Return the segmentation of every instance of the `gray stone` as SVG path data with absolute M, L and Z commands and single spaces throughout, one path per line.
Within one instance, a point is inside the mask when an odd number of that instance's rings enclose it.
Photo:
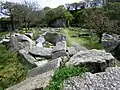
M 44 89 L 48 84 L 49 86 L 49 82 L 51 78 L 54 74 L 54 71 L 48 71 L 48 72 L 38 75 L 34 77 L 28 78 L 20 83 L 16 85 L 6 89 L 7 90 L 37 90 L 35 89 L 40 90 L 44 90 Z
M 40 67 L 38 66 L 42 66 L 48 63 L 48 60 L 43 60 L 45 61 L 41 61 L 33 62 L 37 65 L 36 66 Z
M 60 41 L 62 42 L 57 42 L 55 47 L 53 48 L 53 52 L 62 51 L 66 51 L 66 41 Z
M 120 35 L 114 34 L 109 35 L 109 34 L 104 33 L 102 36 L 102 40 L 100 41 L 102 41 L 102 45 L 103 45 L 106 50 L 107 48 L 107 51 L 112 51 L 119 45 L 120 41 Z
M 34 37 L 33 36 L 33 33 L 31 32 L 26 33 L 24 34 L 30 38 Z
M 11 36 L 9 48 L 11 50 L 17 50 L 24 49 L 24 48 L 29 46 L 30 48 L 34 46 L 35 46 L 35 42 L 33 41 L 28 37 L 24 35 L 20 34 L 15 34 Z
M 36 47 L 43 47 L 43 44 L 40 42 L 36 44 Z
M 29 50 L 30 54 L 32 54 L 34 56 L 38 56 L 46 58 L 52 58 L 52 49 L 50 48 L 46 48 L 36 47 L 37 46 L 33 47 Z
M 77 45 L 73 45 L 72 47 L 68 47 L 67 49 L 69 56 L 72 56 L 76 54 L 77 52 L 87 50 L 85 47 Z
M 57 42 L 66 41 L 66 40 L 65 36 L 64 36 L 59 33 L 51 33 L 47 32 L 44 36 L 46 41 L 50 42 L 51 43 L 55 46 Z
M 103 50 L 98 50 L 92 49 L 94 50 L 89 50 L 81 51 L 76 54 L 72 57 L 70 59 L 66 64 L 66 66 L 75 66 L 84 65 L 88 66 L 94 70 L 96 71 L 94 72 L 102 71 L 106 70 L 104 69 L 110 66 L 113 66 L 115 62 L 115 58 L 111 55 L 113 54 L 107 53 Z
M 63 86 L 63 90 L 120 90 L 120 67 L 110 67 L 106 69 L 105 72 L 97 73 L 93 74 L 89 72 L 86 72 L 86 73 L 82 75 L 82 77 L 77 76 L 73 77 L 70 78 L 64 81 Z
M 27 76 L 28 78 L 33 77 L 35 76 L 49 71 L 52 70 L 56 69 L 60 67 L 60 62 L 63 60 L 61 58 L 57 58 L 57 59 L 50 61 L 45 64 L 35 68 L 30 71 Z
M 33 67 L 37 66 L 34 62 L 37 62 L 37 60 L 32 56 L 26 50 L 22 49 L 22 50 L 19 50 L 19 53 L 23 58 L 25 58 L 23 59 L 24 60 L 23 62 L 29 65 L 31 65 Z M 25 59 L 25 60 L 24 59 Z
M 45 41 L 44 37 L 42 36 L 40 36 L 36 41 L 37 43 L 41 42 L 39 43 L 44 43 Z
M 10 39 L 2 39 L 0 42 L 0 44 L 6 44 L 10 42 Z
M 68 53 L 64 51 L 60 51 L 52 53 L 52 59 L 54 59 L 65 56 L 69 57 Z

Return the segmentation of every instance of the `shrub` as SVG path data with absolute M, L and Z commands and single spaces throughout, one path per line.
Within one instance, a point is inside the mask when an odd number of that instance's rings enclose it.
M 19 57 L 18 56 L 17 52 L 12 52 L 7 50 L 7 49 L 4 45 L 0 45 L 0 87 L 3 88 L 7 88 L 20 82 L 25 79 L 27 72 L 27 70 L 24 66 L 20 61 L 21 58 Z
M 55 71 L 54 76 L 53 76 L 51 81 L 50 82 L 49 86 L 46 87 L 45 90 L 62 90 L 62 84 L 64 80 L 70 77 L 75 76 L 81 75 L 83 73 L 87 71 L 88 70 L 84 67 L 65 67 L 61 68 Z

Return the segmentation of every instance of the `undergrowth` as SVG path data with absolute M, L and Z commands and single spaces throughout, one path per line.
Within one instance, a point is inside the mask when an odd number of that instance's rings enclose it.
M 55 71 L 54 75 L 51 80 L 49 84 L 50 85 L 46 87 L 45 90 L 62 90 L 63 86 L 62 85 L 64 80 L 68 79 L 70 77 L 75 76 L 79 76 L 83 73 L 87 71 L 88 70 L 84 67 L 64 67 L 62 68 L 61 68 Z

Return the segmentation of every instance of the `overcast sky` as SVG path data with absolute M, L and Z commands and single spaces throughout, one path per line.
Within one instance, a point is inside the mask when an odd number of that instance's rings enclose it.
M 42 8 L 46 6 L 48 6 L 52 8 L 54 8 L 60 5 L 63 5 L 67 3 L 70 3 L 82 1 L 83 0 L 27 0 L 25 1 L 33 2 L 37 2 Z M 4 1 L 17 2 L 21 2 L 26 0 L 0 0 L 0 1 Z

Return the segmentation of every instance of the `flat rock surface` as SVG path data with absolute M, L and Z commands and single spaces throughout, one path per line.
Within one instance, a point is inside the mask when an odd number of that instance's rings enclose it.
M 106 69 L 105 72 L 98 73 L 94 74 L 87 72 L 86 73 L 81 76 L 83 77 L 75 76 L 77 77 L 72 77 L 67 80 L 64 81 L 63 86 L 63 90 L 120 90 L 120 67 L 110 67 Z
M 36 47 L 32 47 L 29 51 L 31 54 L 39 56 L 48 58 L 49 57 L 50 58 L 52 53 L 52 49 L 50 48 L 46 48 L 38 47 L 34 46 Z
M 40 75 L 38 75 L 34 77 L 29 78 L 18 84 L 7 89 L 5 90 L 37 90 L 35 89 L 40 90 L 42 90 L 48 85 L 50 80 L 54 73 L 54 71 L 49 71 Z
M 48 72 L 48 71 L 53 70 L 60 67 L 60 63 L 62 60 L 63 59 L 59 58 L 48 62 L 45 64 L 38 67 L 34 68 L 29 72 L 27 76 L 28 78 L 33 77 L 37 75 L 39 75 L 43 73 Z
M 78 65 L 84 63 L 90 62 L 93 63 L 91 62 L 95 63 L 93 62 L 100 63 L 108 61 L 113 61 L 114 59 L 115 58 L 111 55 L 113 54 L 107 53 L 103 50 L 98 50 L 92 49 L 94 50 L 89 50 L 81 51 L 76 54 L 72 57 L 70 59 L 66 64 L 67 66 L 72 65 Z

